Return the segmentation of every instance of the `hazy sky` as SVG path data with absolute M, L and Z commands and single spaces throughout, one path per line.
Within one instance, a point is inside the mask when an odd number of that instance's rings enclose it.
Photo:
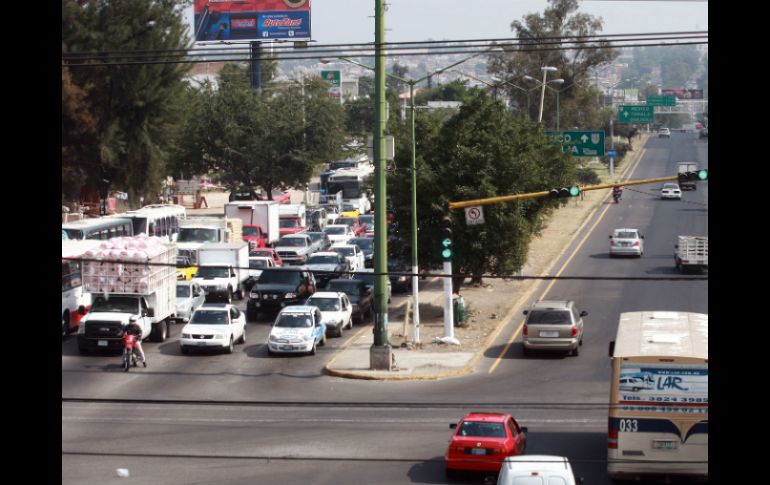
M 395 42 L 452 39 L 452 40 L 514 37 L 509 25 L 514 20 L 521 20 L 524 15 L 531 13 L 542 13 L 548 4 L 546 0 L 386 0 L 389 5 L 385 18 L 386 28 L 386 41 Z M 607 0 L 601 1 L 581 1 L 580 11 L 604 18 L 603 34 L 708 30 L 708 3 L 689 1 L 646 1 Z M 374 42 L 374 0 L 312 0 L 312 37 L 318 44 Z
M 521 20 L 524 15 L 531 13 L 542 13 L 548 4 L 546 0 L 386 0 L 389 6 L 385 17 L 387 42 L 400 42 L 432 40 L 458 40 L 514 37 L 509 25 L 514 20 Z M 708 30 L 708 2 L 699 1 L 583 0 L 578 11 L 604 18 L 603 34 L 612 34 Z M 374 41 L 374 0 L 311 0 L 311 34 L 314 42 L 320 44 L 355 43 L 369 43 Z M 188 19 L 192 26 L 192 7 L 188 7 Z

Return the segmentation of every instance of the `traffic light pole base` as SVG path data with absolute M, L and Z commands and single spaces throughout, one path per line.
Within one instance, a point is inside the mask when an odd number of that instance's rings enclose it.
M 384 370 L 391 371 L 393 359 L 392 348 L 390 345 L 381 345 L 383 346 L 372 345 L 370 348 L 370 370 Z

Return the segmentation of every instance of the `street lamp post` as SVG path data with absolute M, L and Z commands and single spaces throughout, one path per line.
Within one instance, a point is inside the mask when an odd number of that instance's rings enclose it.
M 564 83 L 564 79 L 559 78 L 551 80 L 546 82 L 547 72 L 552 71 L 558 70 L 554 67 L 545 66 L 541 69 L 544 71 L 543 81 L 542 82 L 532 77 L 527 75 L 523 76 L 523 79 L 536 82 L 539 85 L 535 87 L 541 87 L 541 96 L 540 107 L 539 112 L 538 123 L 542 123 L 542 118 L 544 106 L 544 95 L 547 84 L 560 84 Z
M 414 87 L 419 83 L 435 75 L 440 74 L 454 67 L 498 48 L 494 47 L 464 58 L 444 68 L 438 69 L 418 79 L 407 79 L 385 72 L 385 76 L 398 80 L 409 85 L 411 118 L 411 169 L 412 173 L 411 202 L 411 227 L 412 231 L 411 246 L 413 308 L 414 343 L 420 343 L 419 287 L 418 240 L 417 217 L 417 202 L 416 169 L 415 106 Z M 339 57 L 338 59 L 373 71 L 371 67 L 348 58 Z M 328 60 L 322 60 L 323 63 L 328 63 Z M 380 248 L 375 251 L 382 251 Z M 379 246 L 384 248 L 384 244 Z M 375 267 L 375 272 L 379 271 Z

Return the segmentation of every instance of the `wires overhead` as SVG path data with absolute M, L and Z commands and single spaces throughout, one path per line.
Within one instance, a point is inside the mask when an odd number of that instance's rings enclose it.
M 708 44 L 708 31 L 680 32 L 616 34 L 530 38 L 507 38 L 446 41 L 397 42 L 384 44 L 388 57 L 453 55 L 457 54 L 472 55 L 568 50 Z M 251 48 L 249 43 L 222 42 L 214 45 L 196 46 L 189 49 L 85 52 L 65 52 L 62 56 L 64 65 L 74 67 L 95 67 L 158 64 L 198 63 L 215 62 L 246 62 L 251 60 Z M 258 60 L 294 61 L 315 59 L 324 62 L 332 62 L 339 57 L 375 58 L 374 43 L 310 45 L 297 47 L 292 43 L 264 43 Z

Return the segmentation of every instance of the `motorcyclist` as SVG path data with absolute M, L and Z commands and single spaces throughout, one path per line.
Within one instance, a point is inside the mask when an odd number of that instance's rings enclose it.
M 619 201 L 622 195 L 623 188 L 619 186 L 615 186 L 617 187 L 613 187 L 612 195 L 616 203 Z
M 134 336 L 135 340 L 133 346 L 133 352 L 137 354 L 143 365 L 146 369 L 147 364 L 144 352 L 141 343 L 142 329 L 136 322 L 132 322 L 127 325 L 126 330 L 126 334 Z

